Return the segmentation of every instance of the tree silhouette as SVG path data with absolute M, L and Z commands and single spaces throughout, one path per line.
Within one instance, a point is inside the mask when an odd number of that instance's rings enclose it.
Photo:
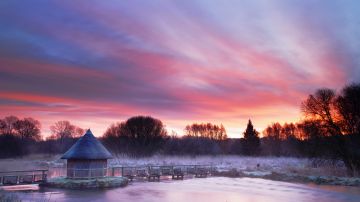
M 191 125 L 187 125 L 184 130 L 185 130 L 186 136 L 193 137 L 197 137 L 206 138 L 214 140 L 226 140 L 227 138 L 226 130 L 222 124 L 220 126 L 210 123 L 205 123 L 197 124 L 199 123 L 194 123 Z
M 336 104 L 335 106 L 340 118 L 340 123 L 342 130 L 346 132 L 348 134 L 360 134 L 360 84 L 352 84 L 348 86 L 345 86 L 341 93 L 336 100 Z
M 68 139 L 81 136 L 78 134 L 84 131 L 84 130 L 76 126 L 71 124 L 69 121 L 65 120 L 61 121 L 58 121 L 53 124 L 55 125 L 51 125 L 50 128 L 50 129 L 52 133 L 52 139 L 59 139 L 60 141 L 60 150 L 63 151 L 67 148 L 63 147 L 65 146 L 65 141 Z
M 360 167 L 359 134 L 348 134 L 351 133 L 358 133 L 359 113 L 360 98 L 358 97 L 360 94 L 360 84 L 354 84 L 344 88 L 339 96 L 336 95 L 334 90 L 328 89 L 318 89 L 313 96 L 312 93 L 302 104 L 302 109 L 307 121 L 320 123 L 318 127 L 322 128 L 322 136 L 331 138 L 331 144 L 327 151 L 334 151 L 337 158 L 341 158 L 347 169 L 349 175 L 360 175 Z M 354 135 L 349 137 L 344 137 L 344 135 Z
M 256 131 L 250 119 L 249 119 L 246 130 L 245 131 L 243 134 L 244 134 L 244 140 L 242 144 L 242 150 L 243 154 L 248 155 L 255 155 L 259 154 L 260 147 L 260 143 L 259 132 Z
M 122 122 L 115 125 L 111 125 L 107 130 L 104 135 L 105 142 L 111 147 L 118 151 L 122 151 L 125 149 L 117 147 L 125 147 L 127 151 L 125 152 L 130 152 L 135 155 L 139 156 L 144 155 L 151 155 L 161 147 L 167 138 L 167 132 L 162 122 L 158 119 L 148 116 L 136 116 L 129 118 L 126 122 Z
M 15 124 L 18 120 L 19 121 L 18 117 L 14 116 L 8 116 L 3 119 L 2 120 L 0 126 L 1 124 L 1 133 L 3 134 L 14 135 L 15 133 Z
M 14 130 L 15 130 L 17 135 L 23 140 L 28 139 L 40 140 L 40 123 L 39 121 L 32 118 L 25 118 L 21 120 L 17 120 L 14 124 Z

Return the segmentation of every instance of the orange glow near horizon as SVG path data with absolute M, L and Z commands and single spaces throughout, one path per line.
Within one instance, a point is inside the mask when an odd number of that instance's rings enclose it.
M 149 115 L 163 121 L 169 132 L 174 131 L 180 135 L 187 124 L 206 122 L 225 125 L 229 137 L 241 137 L 248 120 L 252 120 L 256 129 L 260 132 L 268 125 L 274 122 L 296 122 L 301 119 L 300 104 L 309 94 L 322 87 L 338 89 L 346 84 L 360 80 L 359 50 L 356 46 L 358 29 L 355 19 L 360 18 L 355 6 L 328 4 L 319 4 L 312 2 L 298 2 L 295 6 L 288 2 L 267 3 L 246 0 L 230 3 L 223 2 L 221 7 L 216 1 L 200 1 L 195 4 L 191 1 L 169 2 L 158 2 L 146 1 L 141 4 L 122 1 L 109 3 L 101 1 L 85 6 L 78 2 L 48 2 L 39 7 L 29 2 L 0 4 L 0 38 L 0 118 L 11 115 L 22 117 L 32 117 L 41 121 L 43 137 L 50 134 L 49 126 L 60 120 L 68 120 L 79 127 L 92 129 L 98 137 L 113 123 L 123 121 L 135 115 Z

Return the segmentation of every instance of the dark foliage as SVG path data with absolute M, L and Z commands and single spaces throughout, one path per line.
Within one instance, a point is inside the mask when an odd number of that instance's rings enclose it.
M 8 116 L 0 120 L 0 158 L 18 157 L 28 153 L 32 148 L 36 141 L 40 139 L 40 122 L 32 118 L 28 118 L 20 119 L 15 116 Z
M 259 132 L 257 132 L 254 128 L 253 124 L 252 123 L 249 119 L 247 127 L 244 133 L 244 139 L 242 143 L 242 153 L 245 155 L 256 155 L 260 153 L 260 143 Z
M 360 84 L 352 84 L 343 88 L 340 95 L 336 95 L 335 91 L 330 89 L 320 89 L 306 99 L 302 104 L 302 110 L 308 122 L 317 124 L 313 131 L 317 130 L 318 135 L 322 137 L 328 137 L 332 140 L 327 143 L 327 147 L 324 147 L 326 151 L 332 152 L 334 158 L 338 158 L 342 160 L 347 168 L 349 175 L 360 175 L 360 156 L 356 145 L 359 146 L 358 142 L 356 138 L 359 134 L 360 112 L 359 108 L 360 102 Z
M 359 176 L 360 170 L 360 84 L 352 84 L 343 88 L 339 94 L 330 89 L 321 89 L 312 94 L 302 103 L 301 108 L 304 114 L 304 120 L 298 123 L 286 123 L 282 125 L 278 123 L 271 124 L 263 132 L 263 138 L 259 139 L 259 135 L 250 120 L 244 133 L 244 138 L 231 139 L 227 137 L 225 128 L 221 125 L 220 126 L 209 123 L 203 124 L 193 124 L 186 126 L 184 136 L 180 137 L 173 135 L 169 137 L 162 122 L 157 119 L 146 116 L 137 116 L 120 123 L 111 125 L 101 139 L 106 146 L 114 153 L 124 153 L 136 156 L 145 156 L 157 153 L 172 155 L 210 155 L 226 154 L 249 155 L 294 156 L 342 160 L 347 168 L 350 176 Z M 51 128 L 53 135 L 45 140 L 40 140 L 40 122 L 31 118 L 20 119 L 14 116 L 8 116 L 0 120 L 0 158 L 16 157 L 31 153 L 39 153 L 56 154 L 63 153 L 73 145 L 84 130 L 66 121 L 60 121 L 54 124 Z
M 15 157 L 20 156 L 24 154 L 24 152 L 22 148 L 22 144 L 21 139 L 13 135 L 9 134 L 5 134 L 0 136 L 0 158 L 4 158 Z
M 110 126 L 105 133 L 103 139 L 104 143 L 112 150 L 116 152 L 124 152 L 138 156 L 145 156 L 153 154 L 161 149 L 167 138 L 168 138 L 167 133 L 162 122 L 160 120 L 153 118 L 149 116 L 137 116 L 129 119 L 125 122 L 123 122 Z

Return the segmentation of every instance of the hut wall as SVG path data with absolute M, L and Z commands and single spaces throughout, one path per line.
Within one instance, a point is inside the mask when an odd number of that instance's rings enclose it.
M 69 159 L 67 162 L 67 177 L 72 178 L 88 178 L 101 177 L 106 176 L 107 168 L 107 160 L 105 159 L 91 160 L 73 159 Z

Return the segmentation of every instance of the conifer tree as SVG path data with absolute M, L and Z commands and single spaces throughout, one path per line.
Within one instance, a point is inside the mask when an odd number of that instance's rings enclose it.
M 242 150 L 244 155 L 255 155 L 259 154 L 260 147 L 260 143 L 259 132 L 256 131 L 250 119 L 249 120 L 249 121 L 246 129 L 244 133 L 244 138 L 242 146 Z

